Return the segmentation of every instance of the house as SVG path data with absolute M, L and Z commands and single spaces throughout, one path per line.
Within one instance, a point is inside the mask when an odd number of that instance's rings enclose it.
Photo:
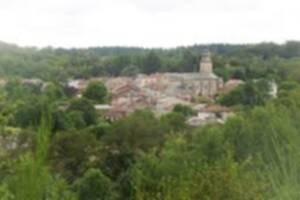
M 119 88 L 125 85 L 131 84 L 133 83 L 133 79 L 132 78 L 122 77 L 117 77 L 113 78 L 103 79 L 103 81 L 108 90 L 112 93 L 114 93 L 114 91 L 115 91 Z
M 135 84 L 130 83 L 126 83 L 126 84 L 116 88 L 112 91 L 112 98 L 115 99 L 122 97 L 132 98 L 137 96 L 142 93 L 141 89 L 134 85 Z
M 94 108 L 97 110 L 102 111 L 106 111 L 111 109 L 112 107 L 110 105 L 104 104 L 98 104 L 94 105 Z
M 219 105 L 211 105 L 207 107 L 206 107 L 202 110 L 199 112 L 203 114 L 209 113 L 214 115 L 214 116 L 218 121 L 219 122 L 224 123 L 228 118 L 229 117 L 233 115 L 233 110 L 231 108 Z
M 212 123 L 223 123 L 231 116 L 233 116 L 233 110 L 230 108 L 219 105 L 211 105 L 200 109 L 197 116 L 190 117 L 187 121 L 187 125 L 188 124 L 192 126 L 198 126 L 207 124 Z
M 105 119 L 109 120 L 110 121 L 115 121 L 124 117 L 128 114 L 128 110 L 127 110 L 123 108 L 115 107 L 113 108 L 112 108 L 105 113 L 104 115 Z
M 80 91 L 84 90 L 87 85 L 87 81 L 83 79 L 76 79 L 68 81 L 67 86 L 75 89 Z

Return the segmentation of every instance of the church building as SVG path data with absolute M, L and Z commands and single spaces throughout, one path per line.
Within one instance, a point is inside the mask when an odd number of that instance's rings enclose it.
M 213 64 L 209 50 L 202 55 L 199 66 L 199 83 L 198 94 L 204 96 L 212 97 L 213 96 L 217 93 L 217 91 L 223 87 L 223 79 L 217 76 L 213 73 Z
M 214 74 L 213 69 L 213 63 L 211 57 L 211 53 L 207 50 L 201 57 L 199 64 L 199 71 L 191 73 L 168 73 L 165 75 L 169 78 L 169 83 L 173 83 L 173 86 L 177 84 L 177 93 L 187 93 L 193 96 L 214 97 L 217 93 L 223 86 L 223 79 Z M 165 91 L 167 94 L 170 90 L 169 94 L 171 95 L 175 91 L 174 89 Z M 173 87 L 168 87 L 171 89 Z

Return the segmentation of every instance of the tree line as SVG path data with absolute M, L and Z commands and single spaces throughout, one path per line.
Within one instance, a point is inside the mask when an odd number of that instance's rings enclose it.
M 289 41 L 284 44 L 266 43 L 238 45 L 222 44 L 202 45 L 198 45 L 168 49 L 148 49 L 132 47 L 99 47 L 80 49 L 71 49 L 53 48 L 49 47 L 40 49 L 32 47 L 23 48 L 18 46 L 4 43 L 0 43 L 0 77 L 15 76 L 30 78 L 41 78 L 45 80 L 59 81 L 63 82 L 71 78 L 87 78 L 97 76 L 134 76 L 139 73 L 149 74 L 159 72 L 194 72 L 198 70 L 198 65 L 201 53 L 208 48 L 212 52 L 215 65 L 215 72 L 219 75 L 226 79 L 233 78 L 247 79 L 262 76 L 266 76 L 277 75 L 281 69 L 282 65 L 292 65 L 296 61 L 300 54 L 300 42 L 296 41 Z

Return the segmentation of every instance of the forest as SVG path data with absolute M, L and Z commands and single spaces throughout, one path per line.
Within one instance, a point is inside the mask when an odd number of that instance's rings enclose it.
M 213 54 L 216 73 L 226 79 L 233 77 L 243 79 L 248 79 L 276 75 L 284 76 L 297 65 L 300 54 L 300 42 L 296 41 L 289 41 L 284 44 L 266 43 L 246 45 L 215 44 L 211 45 L 198 45 L 168 49 L 148 49 L 129 47 L 98 47 L 82 49 L 66 49 L 49 47 L 45 48 L 24 47 L 22 48 L 15 45 L 0 42 L 0 77 L 11 77 L 42 78 L 40 79 L 56 82 L 63 82 L 71 78 L 88 78 L 98 76 L 133 76 L 139 73 L 149 74 L 159 72 L 194 72 L 198 70 L 199 57 L 204 50 L 209 49 Z
M 289 41 L 284 44 L 267 43 L 234 45 L 226 44 L 197 45 L 170 49 L 146 49 L 134 47 L 98 47 L 82 49 L 76 49 L 21 47 L 11 44 L 0 42 L 0 78 L 8 82 L 0 88 L 0 200 L 7 200 L 173 200 L 249 200 L 258 199 L 291 200 L 300 199 L 300 41 Z M 95 111 L 94 103 L 109 103 L 109 93 L 102 82 L 91 83 L 83 93 L 81 98 L 76 98 L 73 92 L 66 87 L 66 82 L 71 79 L 105 76 L 134 76 L 140 73 L 147 74 L 165 72 L 193 72 L 197 70 L 201 52 L 208 48 L 213 54 L 215 73 L 222 77 L 225 81 L 233 78 L 244 80 L 246 84 L 217 99 L 218 103 L 231 107 L 237 113 L 223 124 L 210 124 L 198 127 L 190 127 L 184 122 L 193 112 L 190 107 L 178 105 L 173 111 L 158 118 L 149 110 L 138 110 L 126 117 L 115 121 L 106 121 L 101 112 Z M 253 80 L 275 80 L 279 89 L 277 98 L 269 98 L 265 93 L 263 87 Z M 21 81 L 29 78 L 38 78 L 48 82 L 46 87 Z

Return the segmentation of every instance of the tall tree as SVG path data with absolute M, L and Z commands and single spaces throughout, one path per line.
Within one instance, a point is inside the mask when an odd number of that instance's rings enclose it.
M 190 51 L 186 49 L 187 50 L 184 50 L 182 57 L 182 67 L 184 72 L 193 72 L 197 71 L 197 57 Z
M 153 51 L 152 51 L 148 53 L 145 58 L 143 64 L 143 72 L 147 74 L 149 74 L 159 71 L 159 70 L 161 67 L 161 61 L 157 54 Z

